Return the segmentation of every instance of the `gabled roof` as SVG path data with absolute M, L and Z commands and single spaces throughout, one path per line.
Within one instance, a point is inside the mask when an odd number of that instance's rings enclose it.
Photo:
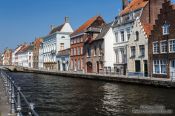
M 110 23 L 105 25 L 104 25 L 102 29 L 100 34 L 97 36 L 95 40 L 105 39 L 104 38 L 105 34 L 106 35 L 110 28 L 113 22 Z
M 126 8 L 125 6 L 125 9 L 120 12 L 120 15 L 123 15 L 129 13 L 129 12 L 137 10 L 145 7 L 149 1 L 150 0 L 132 0 Z
M 99 16 L 95 16 L 91 18 L 82 25 L 75 31 L 70 35 L 73 36 L 74 36 L 83 32 L 95 22 L 98 17 L 101 17 Z
M 52 34 L 56 32 L 60 32 L 64 26 L 65 24 L 66 23 L 63 24 L 58 26 L 52 29 L 50 33 L 48 34 Z

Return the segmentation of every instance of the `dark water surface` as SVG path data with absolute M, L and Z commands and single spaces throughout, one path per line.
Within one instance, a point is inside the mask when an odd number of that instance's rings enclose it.
M 17 84 L 22 87 L 22 90 L 27 97 L 30 101 L 35 103 L 36 109 L 40 116 L 112 116 L 110 115 L 117 116 L 134 116 L 137 114 L 133 114 L 133 109 L 139 109 L 143 105 L 155 108 L 154 105 L 163 106 L 167 109 L 170 109 L 175 112 L 175 90 L 173 89 L 156 88 L 147 86 L 133 85 L 113 83 L 98 81 L 89 80 L 74 78 L 70 78 L 55 76 L 44 75 L 36 74 L 14 73 L 9 74 L 12 76 Z M 175 113 L 170 115 L 175 116 Z M 137 116 L 139 116 L 142 114 L 138 114 Z M 149 116 L 147 113 L 145 116 Z M 157 116 L 161 116 L 159 113 Z

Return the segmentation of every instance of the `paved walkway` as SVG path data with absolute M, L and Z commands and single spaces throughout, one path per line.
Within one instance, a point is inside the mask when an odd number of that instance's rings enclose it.
M 0 116 L 8 116 L 8 114 L 10 110 L 10 105 L 8 104 L 7 97 L 5 94 L 5 91 L 4 91 L 2 83 L 2 79 L 0 77 Z

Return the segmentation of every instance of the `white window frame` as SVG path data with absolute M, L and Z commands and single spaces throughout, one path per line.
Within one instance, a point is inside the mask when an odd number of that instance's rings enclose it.
M 153 60 L 153 74 L 158 74 L 167 75 L 167 60 L 159 60 Z M 162 70 L 162 65 L 164 65 L 166 69 L 166 73 L 163 73 Z M 156 65 L 159 67 L 159 72 L 157 72 L 159 73 L 155 72 L 155 65 Z M 158 63 L 155 64 L 155 61 Z M 163 62 L 165 63 L 162 63 Z
M 130 49 L 130 57 L 135 57 L 136 55 L 136 51 L 136 46 L 131 46 Z M 131 48 L 135 48 L 134 50 L 135 50 L 135 51 L 132 51 L 133 49 Z M 131 53 L 135 52 L 134 53 L 134 54 Z
M 170 25 L 166 24 L 165 23 L 162 27 L 162 31 L 163 35 L 168 35 L 169 33 L 169 29 Z
M 173 48 L 173 43 L 172 43 L 172 48 L 171 46 L 170 42 L 172 41 L 172 42 L 174 41 L 175 43 L 175 39 L 172 39 L 168 40 L 168 42 L 169 46 L 168 44 L 169 48 L 169 52 L 171 53 L 175 53 L 175 50 L 173 51 L 172 52 Z M 175 44 L 174 42 L 174 46 L 175 48 Z M 171 47 L 172 49 L 171 51 Z
M 158 41 L 153 42 L 153 54 L 158 54 L 160 50 L 159 50 L 159 42 Z M 157 43 L 158 46 L 156 47 L 156 50 L 155 50 L 155 46 L 154 46 L 155 43 Z M 156 51 L 156 52 L 155 51 Z
M 167 41 L 165 40 L 161 41 L 160 42 L 160 53 L 167 53 L 168 51 L 168 50 L 167 46 L 168 48 Z M 167 45 L 165 46 L 163 46 L 162 42 L 163 43 L 167 43 L 163 45 Z M 162 51 L 165 50 L 167 51 Z M 164 47 L 165 47 L 165 48 L 164 49 Z

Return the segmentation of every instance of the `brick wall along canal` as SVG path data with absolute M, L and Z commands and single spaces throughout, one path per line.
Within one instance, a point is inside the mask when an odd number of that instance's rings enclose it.
M 163 106 L 167 109 L 172 109 L 170 110 L 175 111 L 175 94 L 174 89 L 154 88 L 154 87 L 135 85 L 122 84 L 110 83 L 99 81 L 89 80 L 74 78 L 66 78 L 62 77 L 45 75 L 28 73 L 9 73 L 14 79 L 17 84 L 22 87 L 22 90 L 29 100 L 36 104 L 36 111 L 42 116 L 61 116 L 59 115 L 66 116 L 98 116 L 114 115 L 126 116 L 126 115 L 130 116 L 135 114 L 132 114 L 133 109 L 139 109 L 141 105 L 148 105 L 154 108 L 154 105 Z M 171 115 L 174 116 L 174 114 Z

